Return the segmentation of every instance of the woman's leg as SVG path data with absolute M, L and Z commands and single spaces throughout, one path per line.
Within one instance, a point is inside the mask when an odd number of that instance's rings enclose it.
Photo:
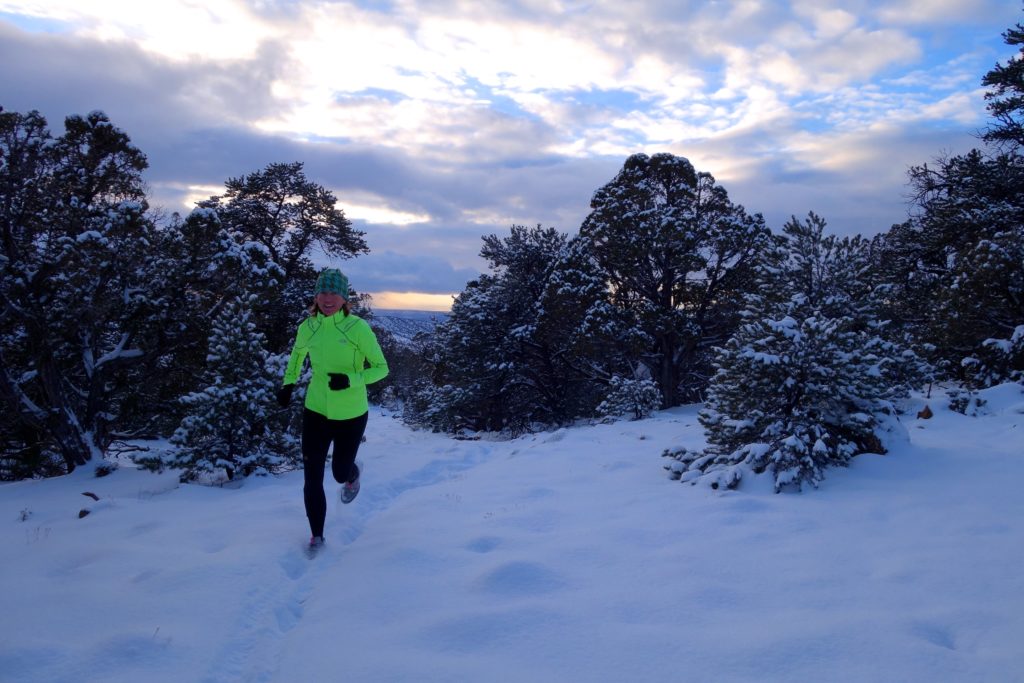
M 344 483 L 354 481 L 359 475 L 358 469 L 355 465 L 355 458 L 368 421 L 368 412 L 358 417 L 346 420 L 331 420 L 334 443 L 332 462 L 332 473 L 337 483 Z
M 304 495 L 305 509 L 313 536 L 323 536 L 327 505 L 323 484 L 326 459 L 332 436 L 328 419 L 324 416 L 308 409 L 303 410 L 302 449 L 304 468 Z

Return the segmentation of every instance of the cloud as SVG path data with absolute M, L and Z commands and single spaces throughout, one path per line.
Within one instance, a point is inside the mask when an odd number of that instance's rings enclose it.
M 1020 10 L 994 0 L 781 0 L 586 2 L 575 0 L 516 0 L 495 4 L 459 0 L 332 1 L 230 0 L 204 5 L 184 0 L 138 3 L 125 0 L 0 0 L 0 59 L 12 67 L 0 72 L 1 104 L 10 110 L 40 109 L 56 131 L 63 116 L 102 108 L 148 156 L 152 200 L 170 210 L 188 210 L 188 202 L 218 192 L 225 180 L 280 162 L 303 161 L 308 178 L 327 187 L 366 235 L 373 254 L 352 261 L 367 291 L 454 292 L 484 266 L 478 254 L 481 234 L 505 234 L 512 224 L 553 226 L 572 234 L 580 227 L 593 192 L 614 176 L 630 153 L 667 151 L 689 157 L 700 170 L 710 171 L 751 212 L 762 210 L 776 228 L 792 213 L 819 212 L 839 231 L 881 230 L 906 215 L 902 194 L 906 166 L 973 145 L 970 132 L 983 126 L 985 111 L 977 81 L 1005 51 L 998 33 L 1018 19 Z
M 878 4 L 876 14 L 879 20 L 886 23 L 907 24 L 933 24 L 937 23 L 956 24 L 964 22 L 975 23 L 982 17 L 990 17 L 1006 10 L 1006 4 L 995 0 L 890 0 Z
M 873 235 L 906 218 L 908 207 L 907 171 L 910 165 L 926 163 L 942 153 L 961 154 L 975 146 L 978 140 L 964 130 L 948 127 L 924 127 L 910 128 L 894 125 L 879 125 L 869 130 L 846 131 L 824 130 L 816 133 L 792 131 L 786 136 L 789 145 L 784 153 L 749 154 L 738 173 L 717 173 L 715 167 L 717 159 L 736 158 L 730 147 L 757 146 L 757 133 L 734 137 L 727 141 L 709 141 L 695 147 L 691 159 L 698 169 L 711 171 L 727 190 L 732 200 L 745 206 L 748 211 L 762 213 L 770 227 L 779 230 L 792 214 L 801 217 L 812 210 L 826 218 L 833 233 Z M 711 159 L 708 165 L 698 162 L 698 157 Z
M 245 126 L 248 118 L 278 108 L 279 104 L 270 93 L 270 84 L 285 67 L 278 46 L 272 43 L 264 44 L 252 59 L 238 62 L 213 62 L 199 59 L 175 62 L 154 56 L 127 41 L 104 41 L 58 34 L 28 34 L 0 20 L 0 57 L 5 63 L 19 66 L 0 71 L 0 90 L 9 109 L 37 109 L 50 117 L 51 123 L 61 121 L 64 115 L 102 109 L 131 134 L 145 137 L 149 131 L 174 131 L 207 125 Z
M 147 52 L 173 59 L 185 60 L 197 56 L 206 59 L 251 59 L 277 29 L 273 23 L 249 10 L 244 3 L 232 2 L 201 3 L 181 2 L 134 2 L 130 0 L 93 0 L 86 4 L 73 0 L 48 0 L 44 1 L 0 1 L 0 10 L 30 17 L 58 22 L 77 37 L 116 42 L 132 42 Z
M 374 252 L 373 258 L 361 257 L 332 265 L 342 268 L 349 277 L 354 287 L 362 291 L 387 291 L 406 292 L 415 291 L 433 294 L 449 294 L 461 291 L 468 281 L 478 276 L 478 270 L 470 268 L 455 268 L 443 259 L 431 256 L 400 254 L 389 251 Z

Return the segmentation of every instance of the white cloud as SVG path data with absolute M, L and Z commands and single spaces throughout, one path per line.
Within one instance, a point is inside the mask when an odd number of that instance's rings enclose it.
M 0 11 L 63 22 L 57 44 L 34 37 L 26 43 L 63 48 L 103 39 L 104 65 L 123 53 L 135 72 L 88 91 L 75 103 L 102 96 L 133 112 L 132 126 L 154 122 L 147 144 L 166 155 L 185 145 L 192 165 L 155 160 L 166 196 L 191 202 L 222 190 L 207 183 L 278 160 L 314 160 L 318 172 L 331 177 L 348 216 L 391 241 L 385 248 L 425 252 L 444 262 L 476 267 L 479 235 L 518 223 L 557 221 L 563 229 L 575 230 L 591 194 L 633 152 L 672 151 L 748 193 L 750 209 L 784 204 L 779 190 L 814 199 L 815 210 L 826 210 L 813 190 L 796 187 L 864 174 L 866 190 L 898 194 L 905 165 L 923 162 L 940 131 L 977 130 L 985 115 L 977 80 L 998 56 L 1000 24 L 984 43 L 975 33 L 963 46 L 956 22 L 981 23 L 987 11 L 1009 12 L 993 0 L 832 0 L 590 3 L 565 0 L 477 3 L 464 0 L 399 1 L 358 6 L 352 3 L 305 0 L 277 4 L 274 17 L 243 0 L 92 0 L 0 0 Z M 63 83 L 103 81 L 104 66 L 77 72 L 67 58 L 39 74 L 69 74 Z M 921 132 L 935 133 L 912 146 L 896 144 Z M 0 83 L 30 88 L 10 75 Z
M 201 185 L 189 184 L 184 189 L 182 200 L 183 208 L 189 211 L 194 208 L 197 203 L 208 199 L 213 196 L 223 195 L 225 189 L 223 185 Z M 171 185 L 170 189 L 180 189 Z
M 352 220 L 358 220 L 376 224 L 387 224 L 401 226 L 405 226 L 418 223 L 427 223 L 430 219 L 430 215 L 421 213 L 413 213 L 395 209 L 383 204 L 368 205 L 358 204 L 347 200 L 337 204 L 345 213 L 346 217 Z
M 984 91 L 980 88 L 972 92 L 958 92 L 935 102 L 926 105 L 920 110 L 919 118 L 923 120 L 942 121 L 952 121 L 962 124 L 966 127 L 980 124 L 979 109 L 979 102 L 983 99 Z
M 430 294 L 418 292 L 407 292 L 382 291 L 373 293 L 373 307 L 385 310 L 390 309 L 432 311 L 444 312 L 450 310 L 456 292 L 445 294 Z
M 990 0 L 890 0 L 879 4 L 877 11 L 878 19 L 885 23 L 908 24 L 925 24 L 944 23 L 951 24 L 966 20 L 974 20 L 980 16 L 991 15 L 994 9 L 993 4 Z
M 254 56 L 261 42 L 277 32 L 275 28 L 249 11 L 243 3 L 230 1 L 202 2 L 191 0 L 92 0 L 86 3 L 74 0 L 46 0 L 46 2 L 32 1 L 0 1 L 2 11 L 61 21 L 74 25 L 79 35 L 107 40 L 124 40 L 134 42 L 149 51 L 174 59 L 196 56 L 212 59 L 240 59 Z
M 854 29 L 858 22 L 856 16 L 842 9 L 833 9 L 821 8 L 812 11 L 812 20 L 815 26 L 816 35 L 824 40 L 840 37 Z

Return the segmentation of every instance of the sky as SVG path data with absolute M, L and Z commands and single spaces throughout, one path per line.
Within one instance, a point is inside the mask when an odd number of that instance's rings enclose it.
M 705 446 L 696 405 L 664 410 L 644 420 L 575 426 L 508 439 L 453 440 L 448 435 L 412 430 L 377 407 L 370 409 L 359 498 L 343 506 L 328 474 L 326 544 L 311 560 L 303 552 L 309 531 L 302 504 L 303 472 L 249 478 L 238 488 L 178 484 L 177 472 L 147 473 L 126 465 L 99 479 L 90 464 L 67 476 L 0 484 L 0 584 L 3 588 L 0 670 L 5 681 L 44 683 L 293 683 L 297 681 L 596 683 L 665 681 L 862 683 L 866 681 L 1019 683 L 1024 677 L 1021 643 L 1024 638 L 1024 500 L 1022 496 L 1024 399 L 1020 383 L 981 391 L 985 406 L 977 418 L 951 412 L 942 388 L 931 392 L 932 419 L 914 419 L 926 400 L 915 396 L 888 439 L 888 455 L 861 454 L 845 468 L 830 468 L 818 488 L 774 495 L 771 474 L 746 473 L 735 492 L 673 481 L 666 476 L 663 448 Z M 166 441 L 136 444 L 164 449 Z
M 270 163 L 301 161 L 309 178 L 334 192 L 347 217 L 365 234 L 371 254 L 336 263 L 378 307 L 444 310 L 466 282 L 487 268 L 479 253 L 484 234 L 506 235 L 511 225 L 541 225 L 576 234 L 595 191 L 613 178 L 631 153 L 673 152 L 713 175 L 735 201 L 779 230 L 790 216 L 816 212 L 839 234 L 876 234 L 907 218 L 907 168 L 981 145 L 976 135 L 987 123 L 980 77 L 1015 53 L 1000 34 L 1021 19 L 1022 3 L 1008 0 L 773 0 L 584 2 L 577 0 L 515 0 L 508 2 L 373 0 L 350 2 L 327 0 L 0 0 L 0 104 L 8 111 L 40 110 L 59 134 L 64 116 L 103 110 L 147 156 L 151 205 L 184 214 L 199 200 L 223 191 L 223 181 L 260 170 Z

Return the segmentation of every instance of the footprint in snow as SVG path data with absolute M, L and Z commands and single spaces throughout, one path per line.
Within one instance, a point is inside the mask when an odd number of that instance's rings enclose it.
M 488 553 L 496 549 L 502 542 L 500 538 L 491 536 L 485 536 L 473 540 L 466 544 L 465 549 L 482 554 Z
M 567 585 L 566 580 L 556 572 L 539 563 L 522 561 L 517 561 L 504 564 L 480 577 L 477 584 L 482 591 L 495 595 L 509 597 L 519 597 L 546 594 L 562 589 Z

